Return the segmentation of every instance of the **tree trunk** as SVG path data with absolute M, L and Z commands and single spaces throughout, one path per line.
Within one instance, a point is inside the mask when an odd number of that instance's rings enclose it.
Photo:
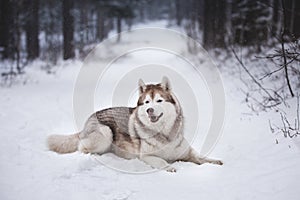
M 206 0 L 204 3 L 204 32 L 203 36 L 204 42 L 203 40 L 204 47 L 210 49 L 208 48 L 217 47 L 224 48 L 225 46 L 225 38 L 226 30 L 225 26 L 226 18 L 226 3 L 225 1 L 213 0 Z
M 194 0 L 192 1 L 194 5 L 195 5 L 193 9 L 196 13 L 197 14 L 196 16 L 198 23 L 199 32 L 202 32 L 204 28 L 204 0 Z M 186 8 L 184 12 L 185 12 L 189 9 Z
M 278 27 L 279 17 L 279 0 L 273 0 L 272 15 L 272 25 L 271 34 L 272 36 L 276 36 L 278 35 L 279 25 Z
M 300 38 L 300 3 L 299 1 L 295 1 L 294 14 L 293 26 L 293 30 L 292 31 L 295 38 L 296 39 Z
M 176 0 L 175 3 L 175 7 L 176 11 L 175 16 L 176 14 L 176 24 L 179 26 L 181 26 L 182 18 L 182 10 L 181 10 L 183 5 L 181 5 L 181 0 Z
M 39 56 L 39 8 L 39 0 L 29 0 L 25 2 L 27 7 L 28 12 L 26 24 L 26 40 L 27 58 L 28 60 L 32 60 L 38 58 Z
M 121 24 L 122 26 L 121 21 L 121 16 L 118 16 L 117 19 L 117 34 L 118 32 L 117 42 L 119 42 L 121 38 L 121 30 L 122 32 Z
M 284 40 L 286 33 L 288 25 L 287 27 L 286 23 L 287 25 L 287 18 L 286 20 L 287 14 L 284 0 L 281 0 L 282 5 L 283 17 L 283 28 L 281 34 L 281 47 L 282 55 L 284 63 L 283 63 L 287 85 L 292 97 L 294 97 L 294 95 L 293 91 L 291 87 L 288 71 L 288 68 L 287 70 L 288 65 L 286 56 L 285 43 L 285 38 Z
M 214 5 L 211 5 L 215 2 L 207 0 L 204 3 L 204 22 L 203 39 L 203 44 L 205 48 L 209 48 L 208 49 L 213 47 L 214 33 L 214 26 L 213 24 L 214 22 L 212 17 L 214 9 Z
M 0 3 L 0 12 L 1 10 L 0 19 L 0 47 L 2 47 L 2 58 L 5 59 L 14 59 L 15 47 L 14 49 L 15 39 L 15 35 L 14 30 L 15 26 L 14 21 L 14 1 L 6 0 L 1 0 Z
M 293 14 L 292 15 L 293 0 L 281 0 L 281 4 L 282 8 L 284 5 L 285 9 L 285 14 L 284 13 L 281 15 L 285 15 L 282 17 L 285 19 L 284 27 L 283 27 L 285 30 L 285 36 L 290 38 L 291 36 L 291 25 Z
M 225 48 L 225 44 L 226 26 L 225 28 L 226 22 L 226 2 L 217 0 L 215 3 L 216 9 L 214 16 L 214 26 L 215 40 L 215 45 L 216 47 Z
M 97 40 L 98 38 L 101 42 L 105 37 L 105 23 L 104 10 L 100 8 L 99 9 L 97 13 Z
M 63 46 L 64 44 L 63 51 L 63 56 L 64 60 L 70 59 L 75 57 L 74 44 L 74 18 L 72 14 L 73 4 L 74 3 L 73 0 L 63 0 L 63 6 L 62 4 L 63 10 L 62 8 L 63 14 Z
M 291 6 L 290 13 L 291 17 L 290 15 L 290 20 L 289 24 L 290 28 L 289 26 L 290 33 L 293 33 L 293 29 L 295 14 L 295 0 L 291 0 Z

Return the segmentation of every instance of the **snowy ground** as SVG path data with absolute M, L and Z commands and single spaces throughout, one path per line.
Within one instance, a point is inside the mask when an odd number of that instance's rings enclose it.
M 147 165 L 137 160 L 124 160 L 110 154 L 102 156 L 86 155 L 77 152 L 65 155 L 61 155 L 48 151 L 45 144 L 46 136 L 55 133 L 67 134 L 75 131 L 72 103 L 74 84 L 82 63 L 76 61 L 64 63 L 56 68 L 55 74 L 47 74 L 38 67 L 39 63 L 27 69 L 26 84 L 18 83 L 9 88 L 2 87 L 0 91 L 0 122 L 1 126 L 0 155 L 0 199 L 57 199 L 133 199 L 245 199 L 298 199 L 300 194 L 297 188 L 300 176 L 299 140 L 289 140 L 273 134 L 269 130 L 268 119 L 276 120 L 279 116 L 275 113 L 264 113 L 258 116 L 249 114 L 246 105 L 242 103 L 243 99 L 242 93 L 238 92 L 239 80 L 230 72 L 222 71 L 226 95 L 226 119 L 223 134 L 216 147 L 209 156 L 224 160 L 224 166 L 218 166 L 206 164 L 199 166 L 189 163 L 174 163 L 178 173 L 169 173 L 164 171 L 142 174 L 133 174 L 120 172 L 109 168 L 99 162 L 99 158 L 119 166 L 125 166 L 129 169 L 150 169 Z M 136 58 L 137 54 L 133 54 L 119 62 L 125 66 Z M 199 128 L 199 132 L 207 130 L 206 124 L 210 119 L 199 117 L 204 125 Z M 202 137 L 198 136 L 193 146 L 199 150 Z M 204 99 L 199 107 L 200 113 L 205 111 L 205 103 L 210 103 Z M 187 108 L 185 115 L 192 114 L 185 102 L 183 108 Z M 155 53 L 147 52 L 146 56 L 152 55 L 152 59 L 156 58 Z M 169 63 L 171 58 L 163 55 L 160 59 L 166 59 Z M 199 82 L 198 86 L 205 90 L 203 84 Z M 195 73 L 187 70 L 186 75 Z M 119 77 L 110 77 L 115 81 Z M 276 138 L 280 143 L 275 143 Z

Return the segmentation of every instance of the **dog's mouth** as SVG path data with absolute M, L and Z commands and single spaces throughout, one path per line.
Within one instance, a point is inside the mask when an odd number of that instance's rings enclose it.
M 154 123 L 158 121 L 163 115 L 163 114 L 162 112 L 159 116 L 151 115 L 149 115 L 149 118 L 152 123 Z

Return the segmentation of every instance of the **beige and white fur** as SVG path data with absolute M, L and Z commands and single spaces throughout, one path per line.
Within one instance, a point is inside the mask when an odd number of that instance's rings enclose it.
M 119 156 L 127 159 L 138 158 L 154 168 L 163 169 L 172 172 L 177 171 L 169 164 L 178 161 L 192 162 L 197 164 L 210 163 L 221 165 L 223 164 L 220 160 L 216 160 L 202 157 L 191 147 L 184 137 L 184 120 L 182 110 L 179 101 L 173 93 L 168 78 L 163 77 L 162 82 L 158 84 L 150 84 L 146 85 L 142 80 L 139 80 L 139 89 L 140 93 L 137 106 L 133 108 L 123 107 L 115 107 L 102 110 L 95 113 L 90 116 L 81 132 L 69 136 L 57 135 L 53 135 L 48 138 L 48 145 L 49 149 L 58 153 L 70 153 L 78 150 L 84 153 L 90 153 L 103 154 L 108 152 L 112 152 Z

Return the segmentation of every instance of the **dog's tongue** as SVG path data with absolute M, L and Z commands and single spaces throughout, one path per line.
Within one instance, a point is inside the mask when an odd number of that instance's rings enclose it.
M 150 117 L 151 121 L 155 121 L 157 118 L 157 117 L 153 115 L 151 116 Z
M 152 123 L 153 122 L 157 122 L 159 119 L 163 114 L 162 112 L 159 116 L 156 116 L 152 114 L 149 115 L 149 117 Z

